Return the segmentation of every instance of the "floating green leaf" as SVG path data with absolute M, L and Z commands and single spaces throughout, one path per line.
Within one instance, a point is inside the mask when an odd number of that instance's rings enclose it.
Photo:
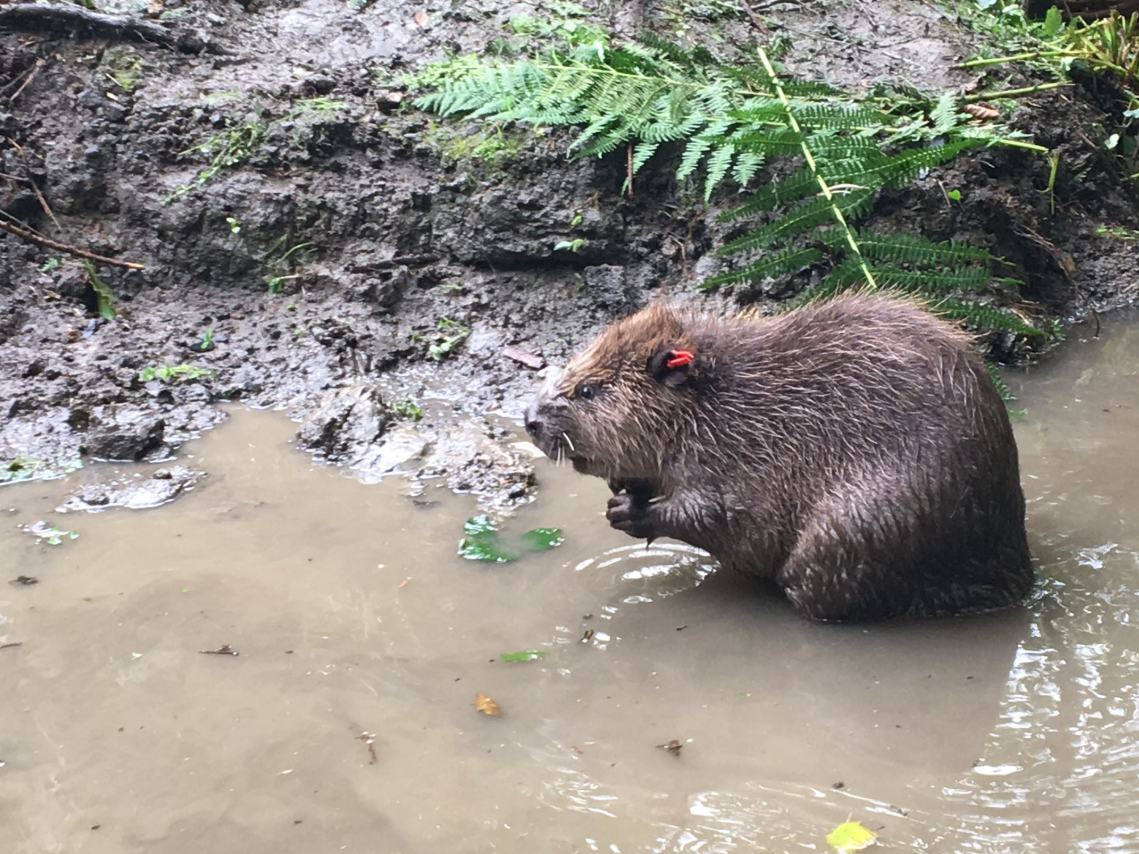
M 521 544 L 524 549 L 534 551 L 549 549 L 559 545 L 565 540 L 561 528 L 534 528 L 523 533 L 521 537 Z
M 516 552 L 510 549 L 503 544 L 496 528 L 485 514 L 480 514 L 466 520 L 463 527 L 465 536 L 458 543 L 458 554 L 466 559 L 495 562 L 506 562 L 516 560 L 518 556 Z
M 845 854 L 862 850 L 876 843 L 876 834 L 856 821 L 848 821 L 840 824 L 831 832 L 827 834 L 826 841 L 840 854 Z
M 529 661 L 539 659 L 547 655 L 547 652 L 538 650 L 526 650 L 518 652 L 504 653 L 500 653 L 500 660 L 511 662 L 520 661 Z
M 466 520 L 463 527 L 464 533 L 467 537 L 477 538 L 497 534 L 497 529 L 485 514 L 480 514 Z
M 496 533 L 484 538 L 464 538 L 459 541 L 458 554 L 466 559 L 501 563 L 516 560 L 518 555 L 504 546 Z

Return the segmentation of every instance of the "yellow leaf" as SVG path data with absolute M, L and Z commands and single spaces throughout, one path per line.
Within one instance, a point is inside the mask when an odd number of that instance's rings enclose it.
M 498 716 L 502 714 L 501 708 L 496 702 L 483 692 L 476 692 L 475 707 L 477 711 L 487 715 Z
M 839 854 L 845 854 L 862 850 L 876 843 L 876 834 L 856 821 L 847 821 L 840 824 L 826 836 L 827 843 L 834 847 Z

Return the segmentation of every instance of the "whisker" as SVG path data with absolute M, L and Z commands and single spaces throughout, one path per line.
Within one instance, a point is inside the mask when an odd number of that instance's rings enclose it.
M 563 432 L 562 437 L 568 446 L 571 452 L 577 450 L 569 437 L 567 433 Z

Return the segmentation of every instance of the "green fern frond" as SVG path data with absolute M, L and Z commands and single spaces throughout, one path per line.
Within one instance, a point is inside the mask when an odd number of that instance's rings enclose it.
M 1011 392 L 998 371 L 996 365 L 986 358 L 983 362 L 993 384 L 1001 398 L 1005 403 L 1015 400 L 1015 396 Z
M 765 158 L 763 154 L 752 151 L 744 151 L 739 154 L 731 171 L 733 180 L 742 187 L 746 185 L 757 172 L 764 162 Z
M 789 96 L 808 98 L 829 98 L 843 97 L 846 93 L 825 83 L 786 76 L 778 76 L 778 82 Z M 762 69 L 754 66 L 724 67 L 725 74 L 738 80 L 751 88 L 772 92 L 775 80 Z
M 795 105 L 794 116 L 802 128 L 821 128 L 851 130 L 855 130 L 882 125 L 884 117 L 880 111 L 870 108 L 851 105 L 819 104 L 804 103 Z
M 908 233 L 883 234 L 864 231 L 859 231 L 858 241 L 864 255 L 869 258 L 916 265 L 960 265 L 978 262 L 987 264 L 999 260 L 985 249 L 962 241 L 951 241 L 934 242 L 918 234 Z
M 714 65 L 717 60 L 711 52 L 704 47 L 685 48 L 651 31 L 645 31 L 638 35 L 638 41 L 647 48 L 654 52 L 657 56 L 665 58 L 678 65 L 692 67 Z
M 787 249 L 767 254 L 745 266 L 718 274 L 707 279 L 698 286 L 702 289 L 708 289 L 724 284 L 749 281 L 758 281 L 768 277 L 773 277 L 795 272 L 822 260 L 822 251 L 812 247 Z
M 833 221 L 832 206 L 836 206 L 844 213 L 854 217 L 866 211 L 872 202 L 873 190 L 860 189 L 836 195 L 832 201 L 824 197 L 816 197 L 793 207 L 783 215 L 769 223 L 753 230 L 742 236 L 723 245 L 716 251 L 724 255 L 755 250 L 768 246 L 777 241 L 786 239 L 807 230 Z
M 779 205 L 794 201 L 817 189 L 817 181 L 810 169 L 803 167 L 787 177 L 770 183 L 759 189 L 744 202 L 733 208 L 721 212 L 718 216 L 719 222 L 729 222 L 771 210 Z
M 949 291 L 965 291 L 980 290 L 986 287 L 991 281 L 988 271 L 982 268 L 965 268 L 953 270 L 906 270 L 890 264 L 874 263 L 870 267 L 879 284 L 910 292 L 933 294 Z
M 977 145 L 979 141 L 970 139 L 956 139 L 939 146 L 907 149 L 893 155 L 883 155 L 879 158 L 868 158 L 864 168 L 854 168 L 834 178 L 827 172 L 828 180 L 837 183 L 850 183 L 859 185 L 896 187 L 913 180 L 924 170 L 948 161 L 964 150 Z
M 1012 332 L 1033 337 L 1046 336 L 1045 332 L 1027 323 L 1016 315 L 981 302 L 969 302 L 954 298 L 945 297 L 928 301 L 929 308 L 936 313 L 947 318 L 964 321 L 978 328 Z
M 708 160 L 704 197 L 705 203 L 709 200 L 714 189 L 727 173 L 731 165 L 732 160 L 737 150 L 729 143 L 725 143 L 715 147 L 715 148 Z
M 947 92 L 941 96 L 936 105 L 931 111 L 930 118 L 934 125 L 933 132 L 939 135 L 948 133 L 958 124 L 958 115 L 956 107 L 956 100 L 952 93 Z
M 772 128 L 757 130 L 737 131 L 729 136 L 726 141 L 738 150 L 757 153 L 769 156 L 785 156 L 797 154 L 800 150 L 803 142 L 803 135 L 788 128 Z
M 659 147 L 659 143 L 650 143 L 642 142 L 634 146 L 631 168 L 633 173 L 636 174 L 652 156 Z

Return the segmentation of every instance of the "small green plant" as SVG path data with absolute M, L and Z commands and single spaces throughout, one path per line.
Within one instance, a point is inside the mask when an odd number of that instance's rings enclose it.
M 207 182 L 224 169 L 239 165 L 248 159 L 267 133 L 267 125 L 259 116 L 244 121 L 212 135 L 204 143 L 179 151 L 179 157 L 195 153 L 205 155 L 210 158 L 207 166 L 201 170 L 191 183 L 179 185 L 176 190 L 164 199 L 165 203 Z
M 140 370 L 139 377 L 141 381 L 148 382 L 156 379 L 165 382 L 176 380 L 192 380 L 204 377 L 213 377 L 216 372 L 210 369 L 188 364 L 180 364 L 176 365 L 165 364 L 144 367 Z
M 1104 236 L 1126 242 L 1134 242 L 1139 241 L 1139 230 L 1131 229 L 1121 226 L 1108 226 L 1100 225 L 1095 228 L 1093 233 L 1098 236 Z
M 210 350 L 213 345 L 213 332 L 212 328 L 207 328 L 202 334 L 199 344 L 198 349 L 204 352 Z
M 298 240 L 294 242 L 287 231 L 270 245 L 263 256 L 268 272 L 262 277 L 266 284 L 269 293 L 274 294 L 281 291 L 285 282 L 299 277 L 299 274 L 285 274 L 290 270 L 294 269 L 296 264 L 303 261 L 313 250 L 311 242 Z
M 394 415 L 407 420 L 418 421 L 422 418 L 423 414 L 422 409 L 418 404 L 410 401 L 399 401 L 391 404 L 390 408 Z
M 124 91 L 130 92 L 137 86 L 142 74 L 142 62 L 140 57 L 129 49 L 120 48 L 106 52 L 105 59 L 107 71 L 105 72 L 107 79 L 114 83 Z
M 61 263 L 60 257 L 56 256 L 50 256 L 40 265 L 39 270 L 42 273 L 47 274 L 59 267 Z
M 80 259 L 80 263 L 84 266 L 89 284 L 95 294 L 98 313 L 105 319 L 113 319 L 117 314 L 114 304 L 118 299 L 113 292 L 99 277 L 96 273 L 93 265 L 88 259 Z
M 470 329 L 447 317 L 442 317 L 437 321 L 436 330 L 442 334 L 435 342 L 429 345 L 428 356 L 435 361 L 440 361 L 447 356 L 463 341 L 470 335 Z
M 225 220 L 232 234 L 237 235 L 241 233 L 241 226 L 237 219 L 231 216 L 227 216 Z

